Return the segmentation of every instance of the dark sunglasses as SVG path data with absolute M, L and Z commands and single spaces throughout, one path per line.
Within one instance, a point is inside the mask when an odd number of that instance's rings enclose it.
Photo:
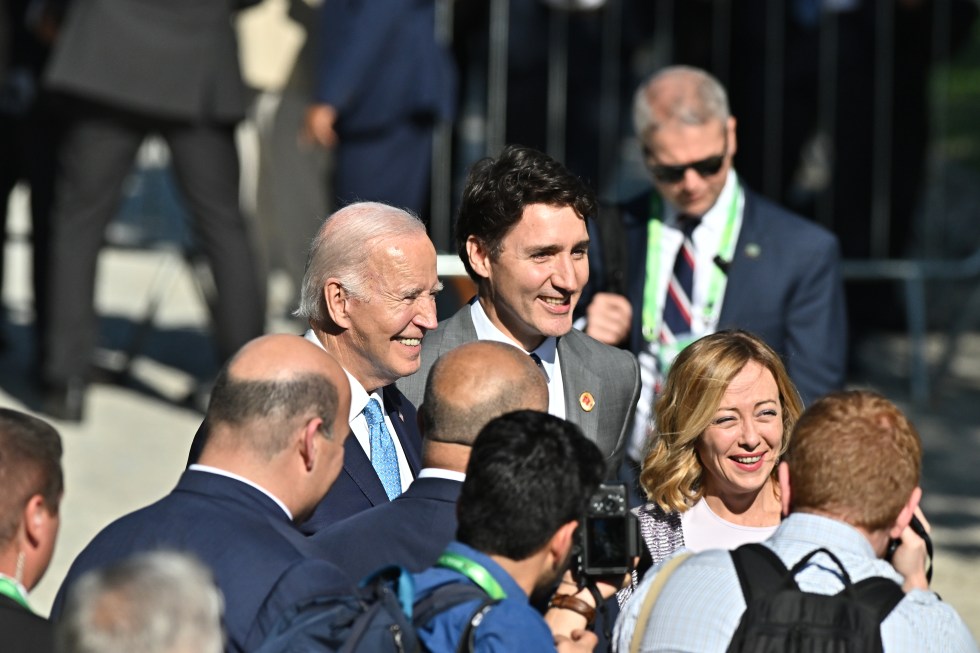
M 700 177 L 705 178 L 715 175 L 721 170 L 727 155 L 727 138 L 724 149 L 721 154 L 713 156 L 697 161 L 679 165 L 662 165 L 654 163 L 648 163 L 648 168 L 656 180 L 665 183 L 676 183 L 682 180 L 689 168 L 694 170 Z M 650 150 L 644 149 L 648 162 L 651 158 Z

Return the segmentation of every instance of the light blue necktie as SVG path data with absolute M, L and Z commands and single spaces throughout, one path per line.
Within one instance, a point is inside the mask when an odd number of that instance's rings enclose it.
M 393 440 L 386 426 L 380 406 L 377 400 L 372 398 L 368 402 L 363 411 L 368 427 L 370 439 L 370 449 L 371 463 L 383 485 L 389 499 L 393 499 L 401 494 L 401 484 L 397 454 Z

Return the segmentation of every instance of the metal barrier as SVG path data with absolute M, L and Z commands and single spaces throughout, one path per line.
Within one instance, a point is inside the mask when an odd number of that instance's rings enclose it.
M 657 68 L 672 63 L 690 63 L 711 70 L 730 90 L 734 113 L 743 127 L 736 167 L 765 195 L 804 211 L 830 228 L 843 228 L 838 217 L 845 202 L 829 168 L 815 172 L 799 187 L 800 165 L 815 165 L 802 160 L 804 143 L 822 150 L 822 158 L 835 156 L 826 148 L 836 146 L 852 127 L 840 122 L 848 104 L 862 102 L 860 129 L 869 132 L 863 156 L 867 156 L 869 193 L 866 257 L 883 258 L 897 255 L 890 243 L 892 216 L 910 208 L 894 206 L 895 183 L 893 161 L 906 150 L 895 146 L 896 114 L 914 109 L 894 104 L 922 92 L 942 128 L 947 111 L 946 80 L 939 74 L 933 94 L 925 85 L 931 68 L 950 57 L 953 40 L 963 39 L 952 19 L 953 8 L 971 4 L 966 0 L 930 0 L 914 11 L 903 7 L 912 4 L 863 0 L 761 0 L 744 4 L 723 0 L 608 0 L 596 3 L 519 0 L 486 0 L 487 57 L 462 71 L 465 77 L 485 79 L 481 103 L 468 102 L 462 119 L 483 127 L 467 135 L 484 155 L 496 153 L 508 140 L 508 87 L 515 73 L 535 73 L 524 69 L 515 72 L 514 50 L 531 46 L 511 38 L 517 22 L 533 16 L 547 55 L 536 74 L 547 85 L 546 132 L 541 134 L 542 149 L 562 161 L 580 135 L 569 129 L 569 109 L 584 98 L 568 96 L 569 83 L 593 73 L 601 109 L 596 117 L 601 137 L 594 157 L 605 164 L 591 181 L 604 193 L 614 186 L 624 164 L 619 142 L 631 131 L 622 105 L 638 81 Z M 570 68 L 570 54 L 578 48 L 589 48 L 601 64 L 589 72 Z M 595 24 L 596 41 L 579 42 L 569 27 L 571 21 Z M 449 215 L 433 217 L 434 237 L 440 244 L 447 242 Z M 552 5 L 599 4 L 598 10 L 572 12 Z M 795 196 L 808 192 L 815 206 L 806 208 Z M 851 68 L 869 74 L 865 80 L 851 80 Z M 809 113 L 809 124 L 799 127 L 801 106 Z M 620 71 L 624 56 L 633 59 L 625 76 Z M 855 83 L 868 88 L 854 98 Z M 646 32 L 626 39 L 624 30 Z M 455 168 L 466 167 L 471 161 L 455 161 Z M 801 146 L 787 153 L 786 142 Z M 451 22 L 451 9 L 439 14 Z M 459 187 L 448 192 L 458 197 Z M 438 0 L 447 7 L 452 0 Z
M 912 348 L 911 364 L 912 394 L 921 401 L 930 394 L 923 347 L 926 326 L 925 281 L 980 278 L 980 250 L 962 260 L 944 260 L 942 234 L 949 232 L 945 191 L 948 157 L 941 144 L 949 123 L 949 78 L 942 65 L 968 37 L 978 9 L 971 0 L 928 0 L 918 3 L 860 0 L 761 0 L 736 4 L 728 0 L 607 0 L 590 13 L 553 8 L 560 0 L 486 0 L 488 57 L 463 74 L 486 80 L 486 85 L 463 103 L 468 112 L 460 120 L 484 129 L 467 131 L 470 153 L 493 154 L 503 146 L 514 126 L 508 123 L 509 86 L 515 73 L 514 48 L 529 45 L 512 37 L 519 22 L 534 14 L 547 54 L 537 73 L 547 86 L 546 133 L 541 134 L 542 149 L 576 169 L 568 155 L 582 135 L 570 127 L 569 112 L 583 97 L 569 95 L 569 88 L 584 75 L 594 74 L 601 109 L 596 116 L 600 138 L 594 155 L 601 167 L 593 181 L 606 198 L 620 199 L 625 177 L 646 175 L 629 168 L 636 165 L 625 102 L 638 82 L 657 68 L 674 63 L 687 63 L 711 70 L 729 90 L 734 114 L 739 122 L 739 151 L 734 165 L 749 184 L 779 202 L 807 215 L 838 233 L 845 257 L 844 274 L 848 283 L 899 281 L 905 285 L 905 308 Z M 915 237 L 916 252 L 905 246 L 911 236 L 928 170 L 935 189 L 929 210 L 929 227 Z M 589 71 L 573 67 L 570 55 L 588 48 L 602 63 Z M 435 242 L 444 250 L 449 238 L 449 214 L 433 220 Z M 599 41 L 578 41 L 574 28 L 590 21 Z M 961 319 L 951 333 L 950 358 L 959 332 L 972 326 Z M 970 303 L 980 314 L 980 292 Z M 454 169 L 466 168 L 471 161 L 456 160 Z

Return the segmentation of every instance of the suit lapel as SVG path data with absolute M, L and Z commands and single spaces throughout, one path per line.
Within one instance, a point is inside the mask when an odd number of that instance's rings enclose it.
M 580 344 L 581 335 L 573 330 L 558 340 L 558 351 L 564 388 L 566 419 L 579 426 L 587 438 L 594 442 L 598 442 L 601 407 L 601 381 L 592 370 L 587 352 Z M 593 409 L 587 411 L 582 405 L 589 406 L 589 400 L 585 393 L 591 394 Z
M 344 465 L 345 471 L 369 501 L 371 505 L 381 505 L 389 501 L 388 497 L 381 482 L 368 457 L 353 433 L 349 433 L 345 442 Z
M 718 322 L 719 326 L 746 323 L 745 319 L 738 315 L 739 309 L 755 306 L 755 301 L 744 293 L 754 293 L 759 291 L 758 278 L 753 275 L 760 260 L 757 256 L 765 254 L 766 245 L 763 241 L 766 235 L 759 228 L 757 205 L 751 192 L 746 189 L 742 222 L 735 250 L 729 268 L 724 300 Z M 751 244 L 759 251 L 752 257 L 747 256 L 746 252 Z
M 642 333 L 642 316 L 643 296 L 646 277 L 649 213 L 652 191 L 642 195 L 625 206 L 622 217 L 627 241 L 627 268 L 626 272 L 627 296 L 634 308 L 631 329 L 630 338 L 633 351 L 641 351 L 645 345 Z
M 421 468 L 421 437 L 417 427 L 416 410 L 411 404 L 397 389 L 393 384 L 382 389 L 382 393 L 385 409 L 400 441 L 413 476 L 416 478 Z
M 416 414 L 413 407 L 392 384 L 382 389 L 382 395 L 384 406 L 404 452 L 413 476 L 417 476 L 421 466 L 421 439 L 415 422 Z M 345 441 L 344 470 L 372 505 L 381 505 L 389 501 L 383 486 L 368 457 L 354 435 L 350 433 Z

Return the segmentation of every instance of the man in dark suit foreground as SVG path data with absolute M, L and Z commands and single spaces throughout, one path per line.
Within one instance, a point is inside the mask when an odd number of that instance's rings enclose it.
M 346 571 L 353 578 L 360 578 L 384 565 L 399 564 L 416 573 L 433 565 L 457 532 L 456 502 L 463 482 L 472 444 L 481 428 L 494 417 L 519 409 L 546 411 L 548 403 L 547 385 L 541 372 L 531 358 L 510 345 L 487 341 L 466 343 L 444 355 L 433 366 L 427 380 L 424 400 L 419 409 L 419 420 L 423 438 L 423 468 L 409 489 L 395 500 L 350 517 L 316 534 L 312 539 L 325 550 L 327 559 Z
M 213 390 L 207 416 L 209 432 L 198 463 L 185 470 L 176 488 L 160 501 L 117 520 L 100 532 L 75 560 L 55 600 L 52 615 L 60 614 L 66 593 L 82 573 L 147 550 L 170 549 L 192 553 L 209 566 L 226 600 L 227 651 L 252 651 L 286 607 L 315 595 L 350 591 L 346 576 L 332 564 L 313 558 L 314 547 L 293 525 L 310 514 L 341 471 L 350 393 L 342 368 L 318 347 L 292 335 L 264 336 L 247 344 L 220 373 Z
M 843 386 L 847 334 L 838 242 L 830 232 L 773 204 L 744 186 L 732 166 L 737 147 L 735 118 L 730 115 L 726 91 L 716 79 L 700 69 L 678 66 L 662 69 L 638 88 L 634 103 L 634 127 L 654 186 L 618 208 L 619 223 L 607 219 L 599 224 L 590 250 L 591 282 L 583 298 L 586 333 L 608 344 L 626 344 L 639 357 L 643 386 L 628 455 L 635 463 L 641 460 L 655 394 L 673 358 L 690 342 L 720 329 L 739 328 L 755 333 L 780 354 L 805 403 Z
M 335 486 L 302 529 L 309 534 L 370 507 L 388 502 L 408 488 L 420 469 L 421 438 L 417 429 L 415 408 L 393 385 L 395 381 L 419 369 L 421 343 L 427 332 L 437 326 L 435 296 L 441 288 L 436 269 L 436 253 L 421 220 L 406 211 L 383 204 L 364 202 L 349 205 L 328 217 L 312 242 L 297 315 L 307 319 L 311 327 L 304 337 L 333 355 L 346 371 L 352 396 L 348 423 L 352 435 L 345 444 L 344 468 Z
M 421 399 L 426 377 L 434 361 L 445 352 L 472 340 L 493 340 L 517 346 L 538 359 L 549 385 L 549 414 L 567 419 L 581 428 L 587 438 L 596 443 L 611 470 L 615 470 L 622 458 L 626 436 L 639 393 L 639 377 L 636 359 L 628 353 L 603 344 L 572 328 L 572 313 L 589 277 L 587 217 L 595 214 L 595 196 L 577 177 L 548 155 L 529 148 L 508 145 L 498 157 L 485 159 L 474 165 L 464 189 L 456 226 L 457 252 L 478 288 L 478 297 L 447 320 L 423 342 L 420 372 L 399 382 L 399 387 L 415 404 Z

